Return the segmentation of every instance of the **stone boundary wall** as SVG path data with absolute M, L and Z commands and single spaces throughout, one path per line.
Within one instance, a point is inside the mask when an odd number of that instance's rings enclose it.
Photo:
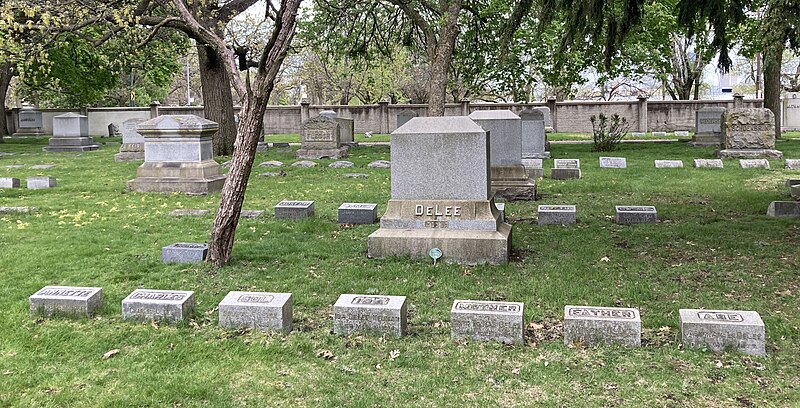
M 716 107 L 733 108 L 736 103 L 744 107 L 763 107 L 762 99 L 745 100 L 737 96 L 736 100 L 662 101 L 649 101 L 643 98 L 635 101 L 557 101 L 551 99 L 546 102 L 524 104 L 512 103 L 472 103 L 468 101 L 446 104 L 446 116 L 466 115 L 477 110 L 510 109 L 517 114 L 525 108 L 549 106 L 554 129 L 559 132 L 592 132 L 589 116 L 604 113 L 608 115 L 617 113 L 626 118 L 631 126 L 629 131 L 657 131 L 694 130 L 695 111 L 705 107 Z M 408 109 L 416 111 L 420 117 L 425 115 L 427 108 L 424 104 L 392 104 L 381 102 L 374 105 L 312 105 L 305 103 L 293 106 L 269 106 L 264 117 L 265 134 L 299 133 L 302 121 L 317 115 L 320 110 L 335 110 L 339 117 L 354 119 L 356 132 L 389 133 L 395 129 L 397 114 Z M 203 107 L 191 106 L 165 106 L 151 105 L 151 107 L 141 107 L 65 109 L 42 109 L 44 129 L 48 133 L 52 132 L 52 117 L 69 112 L 80 113 L 89 116 L 89 134 L 96 137 L 108 135 L 108 124 L 113 123 L 120 127 L 125 120 L 133 118 L 148 119 L 159 114 L 191 114 L 203 116 Z M 10 134 L 16 131 L 19 108 L 6 111 Z

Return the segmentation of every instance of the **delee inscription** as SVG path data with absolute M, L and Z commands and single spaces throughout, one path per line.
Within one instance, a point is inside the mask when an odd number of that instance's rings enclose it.
M 415 206 L 415 216 L 461 216 L 461 206 L 444 206 L 440 207 L 439 205 L 427 206 L 421 205 L 419 204 Z

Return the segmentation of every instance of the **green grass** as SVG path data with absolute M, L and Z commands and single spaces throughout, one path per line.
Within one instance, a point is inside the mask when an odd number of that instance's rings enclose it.
M 327 159 L 311 169 L 284 167 L 286 177 L 258 177 L 266 168 L 253 169 L 244 208 L 268 210 L 282 199 L 315 199 L 317 217 L 299 222 L 274 221 L 270 216 L 240 222 L 232 265 L 216 270 L 205 265 L 183 266 L 160 264 L 161 247 L 178 241 L 206 242 L 213 217 L 169 218 L 165 214 L 176 208 L 217 209 L 218 194 L 205 197 L 125 192 L 125 182 L 134 177 L 138 163 L 115 163 L 113 146 L 80 155 L 41 153 L 46 139 L 1 144 L 0 151 L 16 154 L 0 157 L 0 177 L 55 176 L 59 187 L 49 190 L 0 190 L 0 206 L 34 206 L 36 214 L 0 214 L 0 407 L 235 406 L 481 406 L 796 407 L 800 398 L 800 222 L 764 216 L 770 201 L 789 199 L 784 179 L 798 176 L 772 161 L 773 170 L 742 170 L 731 160 L 723 170 L 690 168 L 692 158 L 712 158 L 712 150 L 677 143 L 622 145 L 616 153 L 591 153 L 588 145 L 552 145 L 553 157 L 582 159 L 582 180 L 540 180 L 541 201 L 508 203 L 506 209 L 513 231 L 514 262 L 503 266 L 457 266 L 398 258 L 377 260 L 366 258 L 366 238 L 377 226 L 342 227 L 336 224 L 336 208 L 343 202 L 376 202 L 383 211 L 390 195 L 389 170 L 365 168 L 370 161 L 389 158 L 389 146 L 361 147 L 350 151 L 356 169 L 329 169 Z M 678 308 L 756 309 L 766 322 L 767 357 L 681 349 L 677 321 Z M 642 313 L 644 346 L 635 350 L 616 347 L 568 348 L 562 344 L 560 323 L 565 304 L 638 307 Z M 332 336 L 331 306 L 341 292 L 408 295 L 410 335 L 403 339 Z M 450 340 L 449 309 L 455 298 L 524 301 L 528 340 L 524 347 Z M 216 305 L 229 290 L 293 291 L 295 330 L 287 336 L 216 328 Z M 174 327 L 121 321 L 120 302 L 133 288 L 196 290 L 198 316 L 190 323 Z M 45 285 L 102 286 L 105 304 L 94 319 L 38 318 L 28 315 L 27 297 Z M 623 226 L 612 224 L 613 205 L 657 205 L 660 221 L 657 225 Z M 577 204 L 579 222 L 573 226 L 539 226 L 534 223 L 537 204 Z M 600 155 L 627 156 L 628 170 L 598 169 Z M 274 149 L 258 155 L 256 164 L 267 160 L 294 161 L 292 149 Z M 654 169 L 653 159 L 683 159 L 687 169 Z M 800 158 L 800 141 L 792 140 L 776 144 L 790 158 Z M 368 173 L 369 179 L 346 179 L 340 175 L 351 172 Z M 29 165 L 55 163 L 51 170 L 31 170 Z M 103 360 L 103 352 L 119 348 L 117 356 Z M 5 165 L 19 163 L 26 168 L 6 170 Z M 317 356 L 328 350 L 334 359 Z

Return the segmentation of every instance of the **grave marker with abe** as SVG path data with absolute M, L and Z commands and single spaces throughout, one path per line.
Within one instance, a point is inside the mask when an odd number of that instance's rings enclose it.
M 171 324 L 180 322 L 190 318 L 193 313 L 195 304 L 194 291 L 188 291 L 153 290 L 149 289 L 136 289 L 125 298 L 122 302 L 122 314 L 123 320 L 145 321 L 164 321 Z
M 636 347 L 641 346 L 641 318 L 637 309 L 629 308 L 615 308 L 580 306 L 573 306 L 567 305 L 564 310 L 564 342 L 567 346 L 579 343 L 588 346 L 603 344 L 617 344 L 625 346 Z
M 371 334 L 381 336 L 387 336 L 400 337 L 405 335 L 407 331 L 407 304 L 405 296 L 381 296 L 344 294 L 339 297 L 334 306 L 334 333 L 338 335 L 365 334 Z
M 451 338 L 456 339 L 470 339 L 478 341 L 496 341 L 509 344 L 514 343 L 520 343 L 524 342 L 523 303 L 519 302 L 501 302 L 487 301 L 455 300 L 451 309 Z
M 218 306 L 219 326 L 226 329 L 253 328 L 263 331 L 277 331 L 287 333 L 291 332 L 293 326 L 292 315 L 292 293 L 277 293 L 230 291 Z
M 717 310 L 680 309 L 681 342 L 685 348 L 707 348 L 715 352 L 719 352 L 729 348 L 752 355 L 765 355 L 765 327 L 760 315 L 754 311 Z
M 34 294 L 29 297 L 30 314 L 37 315 L 52 316 L 56 315 L 79 316 L 93 316 L 102 305 L 102 288 L 96 287 L 49 286 L 45 286 Z

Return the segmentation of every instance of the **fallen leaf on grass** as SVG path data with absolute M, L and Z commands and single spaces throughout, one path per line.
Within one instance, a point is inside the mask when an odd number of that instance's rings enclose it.
M 331 360 L 335 359 L 335 354 L 329 350 L 320 350 L 315 356 L 323 358 L 327 360 Z
M 606 256 L 605 256 L 599 260 L 602 262 L 610 262 L 610 258 Z
M 396 359 L 400 356 L 400 351 L 397 349 L 390 351 L 389 355 L 390 361 L 394 361 Z
M 102 359 L 106 360 L 111 358 L 118 354 L 121 351 L 118 349 L 112 349 L 103 354 Z

